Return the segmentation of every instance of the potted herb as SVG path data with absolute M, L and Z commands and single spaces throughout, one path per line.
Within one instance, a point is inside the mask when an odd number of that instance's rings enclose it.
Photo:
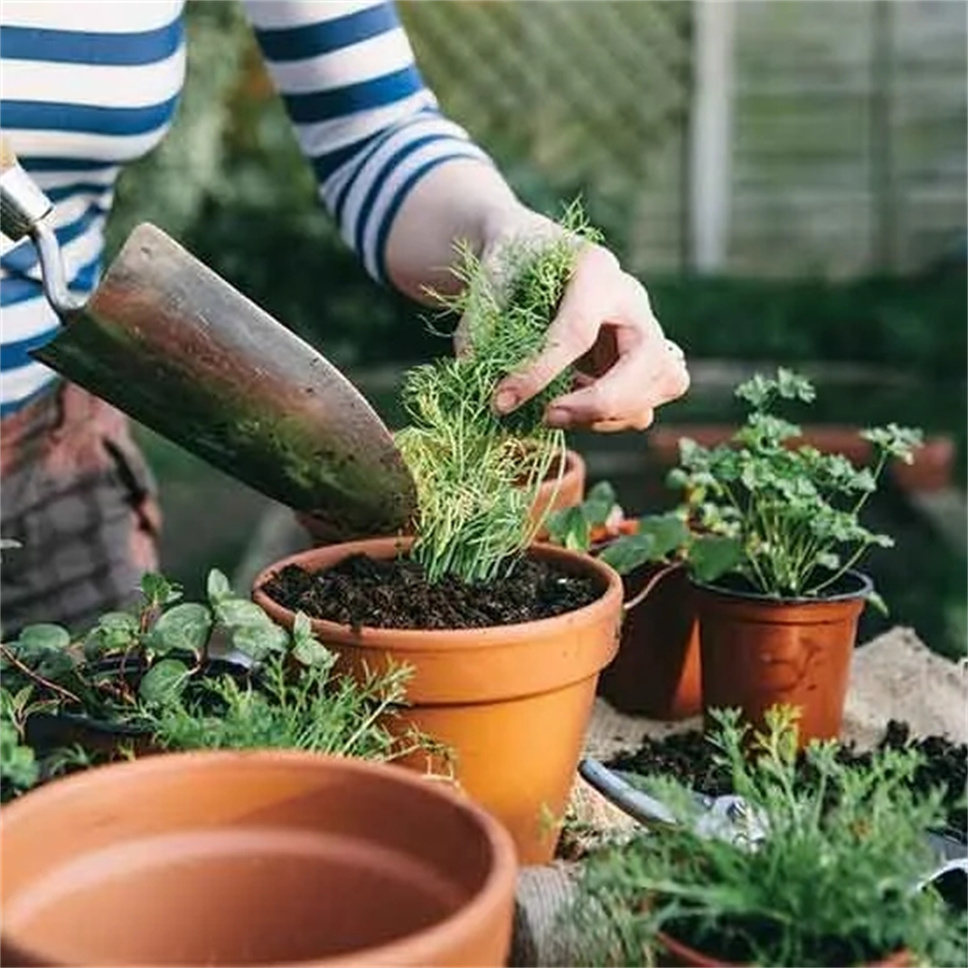
M 816 390 L 806 378 L 781 367 L 773 379 L 758 374 L 738 387 L 735 394 L 749 406 L 747 420 L 726 443 L 707 448 L 685 438 L 680 443 L 680 466 L 670 473 L 669 484 L 684 491 L 684 501 L 674 514 L 642 519 L 656 528 L 677 517 L 686 527 L 685 540 L 671 552 L 663 543 L 650 550 L 647 538 L 639 551 L 653 560 L 688 570 L 699 627 L 703 709 L 740 707 L 750 720 L 762 724 L 764 710 L 781 703 L 799 708 L 801 741 L 839 736 L 858 617 L 867 602 L 884 607 L 869 578 L 855 567 L 872 546 L 891 547 L 891 537 L 869 531 L 859 519 L 889 460 L 909 461 L 921 438 L 920 431 L 893 425 L 861 432 L 874 451 L 873 466 L 857 468 L 844 455 L 824 453 L 809 445 L 796 445 L 801 428 L 774 413 L 778 402 L 812 403 Z
M 64 751 L 75 747 L 100 760 L 171 749 L 276 747 L 385 760 L 430 745 L 414 733 L 392 734 L 387 727 L 390 711 L 405 701 L 406 668 L 395 668 L 359 681 L 335 675 L 335 656 L 317 641 L 305 615 L 297 615 L 290 632 L 251 601 L 234 595 L 224 574 L 213 569 L 208 576 L 206 602 L 184 602 L 180 588 L 156 573 L 143 576 L 141 604 L 130 612 L 106 612 L 80 641 L 74 641 L 66 629 L 46 623 L 26 627 L 16 640 L 0 645 L 3 679 L 3 728 L 11 743 L 17 739 L 9 758 L 11 783 L 28 774 L 27 749 L 40 776 L 50 777 L 66 764 Z M 232 649 L 237 653 L 233 662 L 224 658 Z M 84 765 L 81 753 L 73 765 Z
M 569 231 L 549 241 L 510 243 L 495 274 L 465 251 L 458 273 L 466 285 L 451 305 L 468 323 L 470 352 L 410 370 L 402 394 L 411 423 L 397 438 L 417 485 L 419 509 L 412 537 L 376 539 L 320 548 L 273 563 L 254 582 L 254 600 L 280 623 L 291 623 L 297 608 L 313 618 L 313 629 L 355 675 L 402 661 L 414 669 L 402 718 L 454 751 L 456 776 L 467 792 L 496 814 L 511 829 L 522 863 L 549 861 L 557 839 L 557 820 L 563 816 L 593 701 L 598 672 L 614 656 L 621 609 L 621 578 L 606 564 L 571 550 L 532 543 L 541 526 L 531 515 L 538 489 L 566 453 L 564 434 L 542 425 L 543 408 L 571 379 L 566 373 L 536 399 L 505 418 L 495 414 L 490 403 L 498 381 L 538 352 L 575 262 L 575 238 L 593 235 L 575 207 L 564 222 Z
M 714 818 L 685 785 L 668 777 L 643 780 L 643 787 L 669 808 L 671 820 L 591 858 L 583 872 L 575 905 L 567 914 L 589 947 L 589 964 L 645 965 L 652 947 L 664 950 L 671 963 L 686 965 L 843 966 L 965 963 L 965 912 L 953 915 L 934 888 L 918 889 L 938 864 L 927 835 L 944 817 L 939 794 L 915 795 L 910 782 L 920 760 L 915 750 L 880 750 L 862 766 L 842 763 L 836 742 L 811 742 L 804 752 L 812 777 L 805 783 L 798 768 L 796 713 L 778 706 L 765 715 L 766 730 L 751 732 L 734 710 L 717 712 L 711 738 L 742 802 L 741 808 Z
M 701 692 L 698 625 L 687 574 L 677 565 L 676 552 L 689 535 L 682 519 L 674 514 L 645 517 L 641 519 L 627 518 L 609 481 L 596 482 L 582 503 L 552 513 L 545 522 L 549 541 L 598 555 L 622 574 L 626 602 L 618 655 L 601 673 L 597 690 L 611 705 L 622 712 L 662 720 L 678 720 L 696 715 L 701 710 Z

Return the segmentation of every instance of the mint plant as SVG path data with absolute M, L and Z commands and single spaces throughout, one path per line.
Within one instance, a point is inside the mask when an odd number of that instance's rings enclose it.
M 483 582 L 507 572 L 538 531 L 528 514 L 540 484 L 565 454 L 564 433 L 542 425 L 545 404 L 570 386 L 571 373 L 561 374 L 545 391 L 510 415 L 499 416 L 492 410 L 492 396 L 500 380 L 538 354 L 574 266 L 578 239 L 597 239 L 577 203 L 570 207 L 561 224 L 566 233 L 547 241 L 515 240 L 506 245 L 496 266 L 485 265 L 472 251 L 464 249 L 455 273 L 464 285 L 457 297 L 436 296 L 443 307 L 464 317 L 469 345 L 468 352 L 411 369 L 404 378 L 403 401 L 411 423 L 397 434 L 396 440 L 417 485 L 418 506 L 412 557 L 423 565 L 429 582 L 450 574 L 471 582 Z
M 141 602 L 134 610 L 106 612 L 78 642 L 63 627 L 45 622 L 25 627 L 16 640 L 0 645 L 0 667 L 5 685 L 19 695 L 27 688 L 32 711 L 77 711 L 104 722 L 122 722 L 137 716 L 141 704 L 161 704 L 179 695 L 192 680 L 206 674 L 214 644 L 241 652 L 257 665 L 272 656 L 289 657 L 306 668 L 330 662 L 330 654 L 313 636 L 308 618 L 299 613 L 292 633 L 275 623 L 261 607 L 233 592 L 225 575 L 214 569 L 208 575 L 206 602 L 185 602 L 181 588 L 161 575 L 149 572 L 141 580 Z
M 565 915 L 582 944 L 582 964 L 643 965 L 662 931 L 720 963 L 779 966 L 870 965 L 905 949 L 914 964 L 964 964 L 966 929 L 964 912 L 953 913 L 932 887 L 919 888 L 939 863 L 926 835 L 944 821 L 941 790 L 917 794 L 910 781 L 921 759 L 915 750 L 879 750 L 862 766 L 840 762 L 836 742 L 811 743 L 805 752 L 812 776 L 807 783 L 798 770 L 795 712 L 778 706 L 767 714 L 765 731 L 753 733 L 732 710 L 717 711 L 711 739 L 745 806 L 730 827 L 710 825 L 703 806 L 686 786 L 668 776 L 641 780 L 643 787 L 669 808 L 673 822 L 654 826 L 591 857 L 582 873 L 575 904 Z

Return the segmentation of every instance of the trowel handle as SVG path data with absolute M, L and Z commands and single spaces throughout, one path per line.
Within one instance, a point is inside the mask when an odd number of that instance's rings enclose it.
M 13 241 L 18 241 L 26 235 L 33 235 L 40 222 L 52 210 L 52 203 L 20 165 L 5 136 L 0 135 L 0 231 Z
M 53 229 L 45 220 L 53 207 L 52 203 L 18 162 L 16 155 L 5 137 L 0 134 L 0 231 L 15 243 L 28 235 L 37 248 L 45 295 L 53 308 L 62 318 L 83 305 L 83 300 L 71 293 L 68 288 L 57 237 Z

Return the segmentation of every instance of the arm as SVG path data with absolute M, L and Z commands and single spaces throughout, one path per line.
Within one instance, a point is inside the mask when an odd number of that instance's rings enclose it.
M 424 301 L 427 286 L 446 292 L 456 284 L 448 269 L 454 258 L 454 242 L 463 238 L 485 258 L 513 235 L 560 231 L 550 221 L 522 206 L 486 154 L 457 125 L 442 116 L 432 93 L 424 86 L 392 3 L 369 0 L 244 0 L 262 50 L 294 124 L 299 143 L 317 175 L 321 199 L 372 276 Z M 669 352 L 642 285 L 622 271 L 615 257 L 602 247 L 589 245 L 583 250 L 543 353 L 524 371 L 507 377 L 494 396 L 497 410 L 510 411 L 541 390 L 564 368 L 582 357 L 587 377 L 575 391 L 551 403 L 545 419 L 555 426 L 590 425 L 603 431 L 648 426 L 655 406 L 680 396 L 689 385 L 683 361 Z

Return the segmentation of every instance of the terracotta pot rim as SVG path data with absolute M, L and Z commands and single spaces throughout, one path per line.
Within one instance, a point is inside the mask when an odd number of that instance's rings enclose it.
M 675 956 L 686 964 L 708 968 L 743 968 L 747 963 L 730 962 L 720 959 L 716 956 L 702 952 L 665 931 L 656 931 L 656 939 Z M 899 966 L 908 964 L 909 954 L 907 949 L 899 949 L 884 956 L 878 961 L 866 963 L 872 966 Z
M 405 629 L 363 626 L 353 636 L 359 646 L 384 647 L 391 644 L 395 651 L 472 651 L 491 647 L 527 630 L 551 633 L 573 622 L 576 615 L 586 619 L 591 613 L 611 611 L 623 599 L 622 577 L 608 565 L 589 555 L 544 542 L 536 542 L 529 547 L 529 553 L 555 560 L 573 562 L 581 566 L 583 572 L 597 577 L 603 586 L 600 596 L 583 607 L 555 616 L 524 622 L 469 629 Z M 273 573 L 288 565 L 295 564 L 312 571 L 310 563 L 321 557 L 330 557 L 342 548 L 352 549 L 337 558 L 337 562 L 348 555 L 369 549 L 377 551 L 377 557 L 387 557 L 378 552 L 405 549 L 414 541 L 409 537 L 377 537 L 315 548 L 288 556 L 269 565 L 259 573 L 252 583 L 252 598 L 268 612 L 294 619 L 295 612 L 273 600 L 261 588 Z M 313 629 L 325 640 L 327 631 L 345 634 L 350 627 L 326 619 L 312 618 Z M 455 634 L 463 641 L 454 642 Z
M 827 596 L 803 597 L 777 597 L 758 592 L 724 588 L 714 583 L 704 583 L 690 576 L 690 583 L 694 588 L 723 599 L 742 601 L 776 607 L 822 605 L 850 601 L 867 597 L 874 587 L 872 579 L 865 573 L 850 568 L 843 577 L 853 580 L 857 586 L 855 590 Z
M 111 778 L 134 779 L 141 773 L 179 773 L 192 768 L 200 769 L 225 763 L 287 763 L 316 771 L 327 769 L 359 774 L 380 774 L 389 781 L 436 796 L 472 817 L 477 828 L 485 837 L 490 853 L 489 869 L 481 887 L 460 909 L 437 922 L 404 938 L 330 958 L 287 962 L 292 968 L 316 966 L 386 965 L 402 963 L 422 964 L 435 948 L 440 937 L 461 931 L 465 924 L 472 924 L 490 909 L 501 904 L 508 877 L 514 878 L 518 867 L 514 844 L 508 831 L 486 811 L 469 798 L 423 776 L 385 763 L 292 750 L 262 750 L 245 751 L 203 750 L 174 753 L 99 766 L 62 778 L 31 791 L 5 805 L 0 813 L 0 830 L 8 837 L 10 825 L 36 807 L 38 799 L 44 798 L 44 803 L 56 805 L 58 800 L 69 800 L 91 786 L 97 787 Z M 34 951 L 11 934 L 5 931 L 7 942 L 25 952 Z

